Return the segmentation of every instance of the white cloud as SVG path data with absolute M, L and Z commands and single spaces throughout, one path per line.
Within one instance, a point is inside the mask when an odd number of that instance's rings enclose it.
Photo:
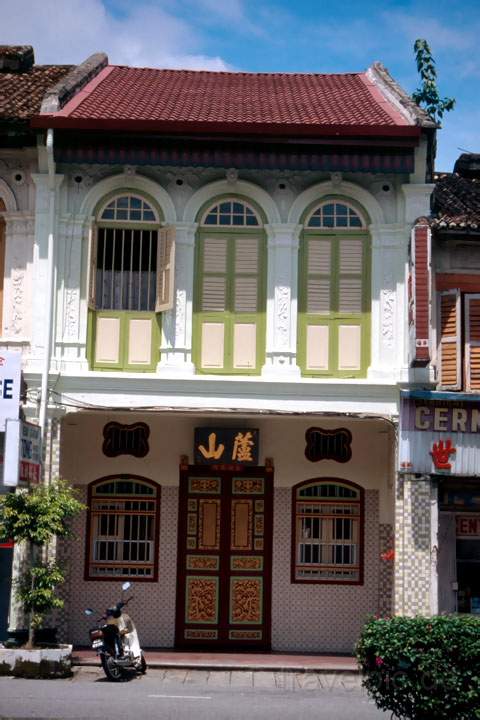
M 0 0 L 0 15 L 2 21 L 0 42 L 6 44 L 31 44 L 35 47 L 36 62 L 41 63 L 79 63 L 94 52 L 103 51 L 107 53 L 112 64 L 125 64 L 137 66 L 220 70 L 231 69 L 221 57 L 210 56 L 202 52 L 202 38 L 193 26 L 162 7 L 167 3 L 144 4 L 131 2 L 125 12 L 116 16 L 108 12 L 102 0 Z
M 452 22 L 449 26 L 442 23 L 434 17 L 408 14 L 400 12 L 383 12 L 382 16 L 385 23 L 393 31 L 402 33 L 412 42 L 418 38 L 426 38 L 432 48 L 434 55 L 436 50 L 445 49 L 466 50 L 476 44 L 476 33 L 472 28 L 459 30 L 454 27 Z

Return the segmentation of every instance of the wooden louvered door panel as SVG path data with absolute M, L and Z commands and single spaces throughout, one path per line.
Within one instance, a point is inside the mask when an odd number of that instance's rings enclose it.
M 440 305 L 439 309 L 440 325 L 440 354 L 439 373 L 440 385 L 445 388 L 452 389 L 460 389 L 461 385 L 461 322 L 460 305 L 461 299 L 459 290 L 450 290 L 440 293 Z
M 198 465 L 181 468 L 180 479 L 176 621 L 176 647 L 183 648 L 212 649 L 245 648 L 266 650 L 270 648 L 271 576 L 272 534 L 273 468 L 251 467 L 236 471 Z
M 301 302 L 302 313 L 299 324 L 300 342 L 303 346 L 303 362 L 307 375 L 362 376 L 366 369 L 369 316 L 369 274 L 367 238 L 364 233 L 348 236 L 324 235 L 307 235 L 304 240 L 300 288 L 303 298 Z
M 362 363 L 362 326 L 363 292 L 364 244 L 364 239 L 360 237 L 352 238 L 339 238 L 338 245 L 339 256 L 338 263 L 339 271 L 338 294 L 338 321 L 337 325 L 338 349 L 338 371 L 343 372 L 360 372 Z
M 201 351 L 196 355 L 198 368 L 204 372 L 258 373 L 263 360 L 264 342 L 260 325 L 265 302 L 263 284 L 263 241 L 261 237 L 242 235 L 213 234 L 201 238 L 199 249 L 199 292 L 196 315 L 197 339 Z
M 480 294 L 471 294 L 465 296 L 465 319 L 466 341 L 466 390 L 480 391 Z

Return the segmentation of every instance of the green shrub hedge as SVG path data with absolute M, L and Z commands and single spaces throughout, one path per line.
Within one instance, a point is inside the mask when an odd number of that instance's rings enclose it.
M 356 648 L 357 658 L 364 676 L 363 683 L 378 708 L 392 712 L 396 717 L 414 720 L 480 720 L 480 619 L 470 616 L 445 616 L 379 619 L 369 621 L 364 628 Z

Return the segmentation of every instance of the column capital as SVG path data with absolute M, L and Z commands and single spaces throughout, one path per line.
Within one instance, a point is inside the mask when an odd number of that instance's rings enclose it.
M 271 223 L 265 225 L 265 230 L 267 234 L 269 247 L 281 247 L 298 249 L 299 244 L 299 237 L 302 229 L 302 225 L 295 223 Z
M 195 241 L 195 234 L 198 227 L 198 223 L 190 222 L 179 221 L 177 222 L 170 223 L 171 226 L 175 227 L 176 231 L 176 243 L 189 246 L 193 246 Z
M 375 223 L 368 226 L 372 242 L 372 247 L 396 247 L 405 245 L 410 236 L 410 226 L 404 223 L 383 224 Z
M 48 189 L 48 186 L 50 177 L 46 172 L 45 174 L 39 173 L 32 173 L 31 177 L 37 188 L 38 189 Z M 55 174 L 55 188 L 57 191 L 63 181 L 65 176 L 62 174 Z

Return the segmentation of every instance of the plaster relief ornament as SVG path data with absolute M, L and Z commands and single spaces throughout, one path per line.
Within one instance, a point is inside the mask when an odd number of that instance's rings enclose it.
M 333 187 L 336 188 L 340 188 L 341 185 L 343 180 L 342 173 L 340 172 L 332 172 L 330 176 L 331 182 Z
M 228 183 L 233 185 L 237 183 L 238 177 L 238 170 L 234 168 L 231 168 L 226 171 L 226 178 Z

